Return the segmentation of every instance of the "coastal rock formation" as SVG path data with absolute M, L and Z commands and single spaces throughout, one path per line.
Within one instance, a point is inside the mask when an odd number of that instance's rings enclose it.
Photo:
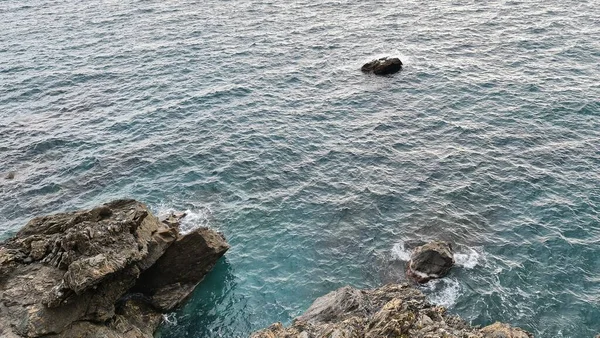
M 0 337 L 151 337 L 162 316 L 161 312 L 171 310 L 183 302 L 229 247 L 221 235 L 209 229 L 198 229 L 186 235 L 179 234 L 177 222 L 160 222 L 144 204 L 132 200 L 118 200 L 93 209 L 34 218 L 14 237 L 0 244 Z
M 441 241 L 434 241 L 418 247 L 412 252 L 410 261 L 408 267 L 408 275 L 420 283 L 425 283 L 431 279 L 444 277 L 447 274 L 454 264 L 454 255 L 452 247 L 449 243 Z
M 341 288 L 317 299 L 305 313 L 294 320 L 291 326 L 285 327 L 280 323 L 273 324 L 268 328 L 254 333 L 250 338 L 396 338 L 400 337 L 423 338 L 533 338 L 533 335 L 519 328 L 513 328 L 505 324 L 497 323 L 481 329 L 469 325 L 459 317 L 448 314 L 444 307 L 433 305 L 426 301 L 424 294 L 407 284 L 390 284 L 374 290 L 360 290 L 349 287 Z
M 384 57 L 367 63 L 362 66 L 361 71 L 368 73 L 372 73 L 376 75 L 387 75 L 395 73 L 401 70 L 403 64 L 399 58 L 392 58 Z
M 515 328 L 511 327 L 507 324 L 498 322 L 485 327 L 480 330 L 484 335 L 484 337 L 489 338 L 528 338 L 533 336 L 525 331 L 519 328 Z

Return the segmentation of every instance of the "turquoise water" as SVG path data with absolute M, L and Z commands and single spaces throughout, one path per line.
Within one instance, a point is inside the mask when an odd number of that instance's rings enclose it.
M 0 179 L 0 238 L 10 236 L 35 215 L 93 206 L 114 198 L 131 197 L 144 201 L 160 214 L 172 208 L 191 212 L 185 229 L 204 224 L 224 232 L 233 247 L 200 286 L 189 304 L 169 317 L 160 337 L 242 337 L 277 320 L 289 323 L 318 296 L 344 285 L 368 287 L 405 279 L 403 268 L 413 240 L 445 239 L 456 243 L 459 264 L 449 277 L 423 289 L 431 299 L 479 326 L 499 320 L 526 328 L 540 337 L 593 337 L 600 329 L 600 7 L 594 1 L 456 1 L 443 3 L 408 1 L 179 1 L 2 1 L 0 5 L 0 174 L 16 171 L 15 180 Z M 364 75 L 358 70 L 365 61 L 384 55 L 400 56 L 406 66 L 400 74 L 383 78 Z

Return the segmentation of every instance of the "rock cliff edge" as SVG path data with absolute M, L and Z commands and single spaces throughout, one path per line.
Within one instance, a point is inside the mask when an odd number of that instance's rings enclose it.
M 229 247 L 223 236 L 213 230 L 201 228 L 184 235 L 179 233 L 177 216 L 162 221 L 155 217 L 145 205 L 134 200 L 118 200 L 93 209 L 34 218 L 12 238 L 0 244 L 0 336 L 8 338 L 27 337 L 115 337 L 142 338 L 151 337 L 161 320 L 162 313 L 172 310 L 186 300 L 197 285 Z

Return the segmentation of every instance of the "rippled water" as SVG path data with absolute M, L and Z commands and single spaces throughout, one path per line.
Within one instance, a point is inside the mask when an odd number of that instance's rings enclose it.
M 432 301 L 445 305 L 474 324 L 484 325 L 499 320 L 521 326 L 541 337 L 591 337 L 600 330 L 600 8 L 595 1 L 455 1 L 444 3 L 413 1 L 153 1 L 0 1 L 0 173 L 16 172 L 15 180 L 0 179 L 0 237 L 8 237 L 35 215 L 92 206 L 124 195 L 145 201 L 159 213 L 171 208 L 192 212 L 186 226 L 208 225 L 224 232 L 233 247 L 201 285 L 188 305 L 170 317 L 161 337 L 242 337 L 275 321 L 289 322 L 320 295 L 347 284 L 365 288 L 404 279 L 403 266 L 412 240 L 447 239 L 457 244 L 460 264 L 448 278 L 423 288 Z M 403 72 L 390 77 L 371 77 L 358 71 L 363 62 L 382 55 L 398 55 L 406 63 Z

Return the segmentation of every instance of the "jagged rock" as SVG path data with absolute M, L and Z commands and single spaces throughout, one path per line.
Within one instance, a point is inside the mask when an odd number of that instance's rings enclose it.
M 504 323 L 497 322 L 493 324 L 485 327 L 480 330 L 483 334 L 485 338 L 532 338 L 533 335 L 519 328 L 513 328 L 508 325 Z
M 425 283 L 431 279 L 444 277 L 448 273 L 455 262 L 452 247 L 449 243 L 441 241 L 435 241 L 413 249 L 408 267 L 408 275 L 420 283 Z
M 166 225 L 153 216 L 146 206 L 134 200 L 118 200 L 93 209 L 34 218 L 14 237 L 0 244 L 0 337 L 38 337 L 44 335 L 55 337 L 151 337 L 160 320 L 161 313 L 151 306 L 140 301 L 124 300 L 143 272 L 150 268 L 165 254 L 175 264 L 175 254 L 170 252 L 173 243 L 186 243 L 186 246 L 177 245 L 173 251 L 185 256 L 187 250 L 192 250 L 186 259 L 187 268 L 180 271 L 171 270 L 169 277 L 172 285 L 182 282 L 189 286 L 179 293 L 171 308 L 181 303 L 228 248 L 222 237 L 215 232 L 207 229 L 191 237 L 179 235 L 177 228 Z M 215 235 L 222 241 L 218 255 L 204 244 L 213 241 Z
M 175 228 L 179 227 L 182 218 L 183 219 L 187 214 L 185 213 L 178 213 L 172 212 L 167 215 L 163 216 L 159 218 L 161 222 L 169 226 L 170 227 L 175 227 Z
M 448 314 L 445 308 L 428 303 L 421 292 L 407 284 L 390 284 L 374 290 L 360 290 L 349 287 L 339 289 L 317 299 L 309 309 L 301 316 L 295 319 L 292 325 L 286 328 L 280 323 L 275 323 L 268 328 L 252 334 L 251 338 L 386 338 L 408 337 L 415 338 L 487 338 L 487 331 L 469 325 L 459 317 Z M 523 333 L 527 336 L 514 335 L 515 338 L 530 338 L 534 336 L 522 330 L 503 324 L 502 328 L 509 328 L 506 332 Z
M 395 73 L 401 70 L 403 64 L 399 58 L 391 58 L 386 57 L 371 61 L 367 63 L 362 66 L 361 71 L 368 73 L 372 73 L 376 75 L 387 75 Z
M 223 236 L 207 228 L 199 228 L 174 242 L 163 256 L 150 268 L 141 275 L 134 290 L 138 291 L 151 296 L 153 305 L 163 311 L 169 311 L 184 301 L 194 288 L 213 267 L 216 262 L 229 248 Z

